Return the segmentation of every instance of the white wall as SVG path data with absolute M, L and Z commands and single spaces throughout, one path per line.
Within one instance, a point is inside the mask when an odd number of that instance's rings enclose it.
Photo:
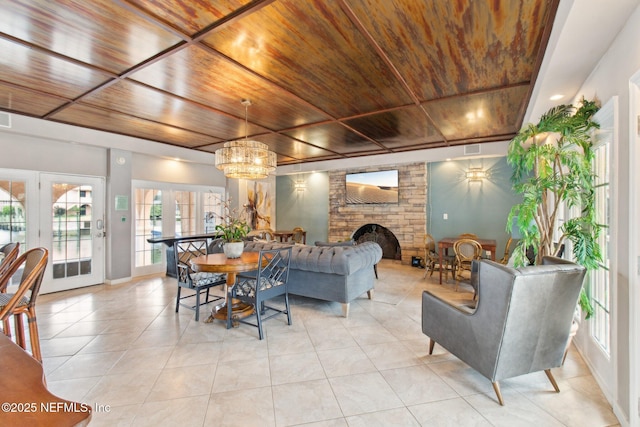
M 163 158 L 153 157 L 143 154 L 133 153 L 133 164 L 132 168 L 133 179 L 150 181 L 178 183 L 200 185 L 211 185 L 224 187 L 225 179 L 224 173 L 215 167 L 213 162 L 206 164 L 189 162 Z
M 214 155 L 159 143 L 12 114 L 10 128 L 0 127 L 0 168 L 102 177 L 106 178 L 107 185 L 105 209 L 106 213 L 107 239 L 105 278 L 108 283 L 116 283 L 130 278 L 132 238 L 131 225 L 134 207 L 130 199 L 129 212 L 115 211 L 114 206 L 115 195 L 132 195 L 131 179 L 164 182 L 224 187 L 226 182 L 225 175 L 214 167 Z
M 615 249 L 618 270 L 614 272 L 617 284 L 613 292 L 614 298 L 615 317 L 614 322 L 617 326 L 617 332 L 613 339 L 616 344 L 613 354 L 617 386 L 614 392 L 613 400 L 614 410 L 619 417 L 629 420 L 630 412 L 636 417 L 637 408 L 630 401 L 631 376 L 630 371 L 630 310 L 637 310 L 638 301 L 630 301 L 630 287 L 635 283 L 635 266 L 630 265 L 628 254 L 633 250 L 629 236 L 632 221 L 637 221 L 637 218 L 630 218 L 629 195 L 635 190 L 630 183 L 630 175 L 631 167 L 638 167 L 630 164 L 630 144 L 634 140 L 630 138 L 629 80 L 640 68 L 640 11 L 640 6 L 629 18 L 627 23 L 594 70 L 579 90 L 578 96 L 593 99 L 598 98 L 603 104 L 614 96 L 619 96 L 619 143 L 616 148 L 618 162 L 614 168 L 617 178 L 618 210 L 612 213 L 617 224 L 616 244 Z M 587 328 L 581 328 L 578 339 L 578 346 L 586 337 Z M 638 364 L 637 360 L 632 362 Z
M 24 135 L 4 131 L 0 131 L 0 168 L 5 168 L 31 170 L 37 170 L 46 172 L 98 176 L 106 177 L 107 169 L 107 148 L 76 144 L 33 136 Z

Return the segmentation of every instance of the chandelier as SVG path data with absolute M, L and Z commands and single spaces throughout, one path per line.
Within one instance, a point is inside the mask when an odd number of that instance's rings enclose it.
M 251 104 L 251 100 L 243 99 L 242 103 L 245 107 L 245 139 L 226 142 L 223 147 L 215 151 L 215 165 L 218 169 L 223 170 L 226 177 L 242 179 L 251 179 L 253 180 L 266 178 L 270 172 L 275 170 L 277 162 L 277 158 L 276 153 L 269 150 L 266 144 L 256 141 L 247 139 L 248 131 L 248 108 Z

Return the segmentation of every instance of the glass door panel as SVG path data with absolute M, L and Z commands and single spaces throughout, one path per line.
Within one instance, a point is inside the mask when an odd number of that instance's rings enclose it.
M 26 181 L 16 180 L 4 180 L 0 179 L 0 247 L 8 243 L 13 242 L 21 243 L 21 252 L 24 252 L 26 243 L 27 218 L 26 199 Z
M 148 242 L 147 239 L 152 238 L 158 238 L 162 236 L 163 223 L 162 210 L 162 191 L 158 189 L 138 188 L 135 191 L 135 237 L 134 250 L 135 254 L 134 267 L 136 268 L 154 265 L 162 263 L 162 252 L 164 249 L 164 244 L 160 243 L 153 244 Z
M 43 174 L 41 178 L 41 195 L 44 209 L 49 209 L 48 214 L 43 213 L 41 224 L 43 245 L 49 249 L 49 261 L 48 278 L 43 285 L 43 292 L 51 292 L 102 283 L 104 278 L 104 182 L 101 178 L 62 176 Z

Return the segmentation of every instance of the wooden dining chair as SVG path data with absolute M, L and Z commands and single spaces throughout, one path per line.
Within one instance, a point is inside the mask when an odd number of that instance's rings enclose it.
M 504 265 L 508 263 L 510 255 L 510 248 L 513 241 L 513 237 L 509 237 L 505 246 L 505 250 L 503 256 L 498 262 Z
M 6 287 L 9 280 L 22 269 L 21 280 L 15 293 L 0 293 L 0 318 L 3 322 L 13 315 L 16 331 L 16 343 L 26 350 L 26 343 L 24 327 L 22 318 L 22 314 L 27 315 L 32 356 L 42 364 L 36 313 L 36 301 L 48 259 L 48 250 L 44 248 L 33 248 L 18 257 L 11 265 L 9 269 L 1 279 L 0 288 Z M 5 330 L 5 335 L 10 336 L 10 331 Z
M 12 242 L 4 245 L 0 250 L 0 252 L 3 256 L 0 262 L 0 279 L 7 272 L 13 262 L 17 259 L 19 252 L 19 248 L 20 244 L 17 242 Z M 6 334 L 10 335 L 10 324 L 9 319 L 5 319 L 3 323 L 4 330 Z M 5 293 L 8 282 L 8 280 L 4 282 L 4 286 L 0 287 L 0 293 Z
M 0 250 L 0 254 L 2 254 L 2 259 L 0 262 L 0 277 L 7 271 L 12 262 L 16 260 L 18 256 L 20 244 L 17 242 L 12 242 L 4 245 Z M 4 291 L 1 288 L 0 291 Z
M 300 244 L 304 243 L 304 229 L 300 227 L 296 227 L 291 231 L 293 231 L 292 238 L 292 242 Z
M 478 236 L 476 234 L 472 233 L 461 233 L 458 237 L 461 239 L 470 239 L 477 240 L 478 238 Z
M 436 244 L 435 240 L 431 234 L 427 233 L 425 236 L 425 255 L 424 259 L 425 265 L 425 272 L 422 278 L 426 278 L 427 274 L 431 277 L 434 271 L 440 271 L 441 268 L 445 275 L 445 280 L 448 280 L 448 274 L 453 264 L 454 256 L 452 255 L 443 255 L 443 262 L 440 266 L 440 259 L 439 255 L 436 251 Z
M 482 246 L 476 241 L 472 239 L 460 239 L 454 243 L 454 251 L 456 259 L 456 266 L 454 274 L 454 278 L 456 282 L 455 289 L 457 292 L 460 280 L 471 280 L 472 266 L 472 262 L 475 260 L 480 260 L 482 256 Z M 467 279 L 465 271 L 469 276 Z

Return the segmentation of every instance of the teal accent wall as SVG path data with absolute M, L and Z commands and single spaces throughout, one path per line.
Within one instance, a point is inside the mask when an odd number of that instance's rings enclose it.
M 307 231 L 307 244 L 313 245 L 315 241 L 326 241 L 328 236 L 329 206 L 329 174 L 323 172 L 276 176 L 276 229 L 281 230 L 289 230 L 299 226 Z M 304 190 L 295 188 L 296 183 L 304 184 Z
M 427 167 L 427 232 L 431 234 L 436 241 L 445 237 L 453 237 L 463 233 L 474 233 L 480 238 L 497 239 L 496 259 L 503 257 L 505 245 L 509 237 L 506 231 L 506 222 L 511 206 L 521 202 L 521 196 L 512 191 L 511 180 L 512 168 L 507 164 L 506 157 L 496 157 L 429 163 Z M 466 173 L 469 168 L 481 168 L 487 172 L 488 177 L 480 182 L 469 181 L 466 177 Z M 448 219 L 442 219 L 446 212 Z

